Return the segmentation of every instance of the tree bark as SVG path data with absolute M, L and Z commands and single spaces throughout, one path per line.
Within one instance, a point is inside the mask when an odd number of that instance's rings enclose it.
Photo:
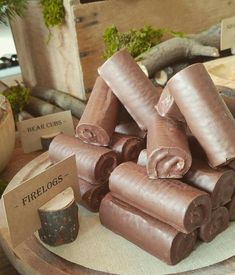
M 220 26 L 216 24 L 207 30 L 197 34 L 190 34 L 183 38 L 177 37 L 167 40 L 153 47 L 148 51 L 140 55 L 136 60 L 140 60 L 138 63 L 141 68 L 145 73 L 149 77 L 153 76 L 154 73 L 171 64 L 177 61 L 181 60 L 185 58 L 189 59 L 198 56 L 202 56 L 219 57 L 219 52 L 218 50 L 219 46 L 219 42 Z
M 25 107 L 25 110 L 34 116 L 41 116 L 50 114 L 59 112 L 64 111 L 64 110 L 43 100 L 40 99 L 33 96 L 30 96 L 29 102 L 28 103 Z
M 83 112 L 86 106 L 86 104 L 78 99 L 70 95 L 54 89 L 52 89 L 41 87 L 34 87 L 31 92 L 31 95 L 44 100 L 48 102 L 48 103 L 55 104 L 56 106 L 61 108 L 65 110 L 71 110 L 71 112 L 75 117 L 80 118 L 81 118 Z
M 73 242 L 76 238 L 78 234 L 79 227 L 78 216 L 78 208 L 76 204 L 73 191 L 71 186 L 64 191 L 59 194 L 47 203 L 38 209 L 39 216 L 41 221 L 41 229 L 38 231 L 40 239 L 47 244 L 53 246 L 57 246 L 68 243 Z

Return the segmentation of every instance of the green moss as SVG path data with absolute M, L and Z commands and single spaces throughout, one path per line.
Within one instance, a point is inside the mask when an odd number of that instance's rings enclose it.
M 65 10 L 63 4 L 63 0 L 40 0 L 41 5 L 44 19 L 45 25 L 49 28 L 63 24 L 65 17 Z
M 104 31 L 103 38 L 105 46 L 105 50 L 103 56 L 106 59 L 113 55 L 116 52 L 124 48 L 127 48 L 129 52 L 134 58 L 147 51 L 152 47 L 161 42 L 161 40 L 164 34 L 169 34 L 172 36 L 176 36 L 181 37 L 185 35 L 181 32 L 176 32 L 166 29 L 167 28 L 155 29 L 150 26 L 146 26 L 137 30 L 138 29 L 132 29 L 126 32 L 119 32 L 115 26 L 110 26 Z
M 7 186 L 7 184 L 4 180 L 0 179 L 0 199 L 4 191 Z
M 18 119 L 18 114 L 23 110 L 24 106 L 28 103 L 29 99 L 29 93 L 30 93 L 29 89 L 18 83 L 16 86 L 8 87 L 10 88 L 3 92 L 3 95 L 5 95 L 9 102 L 10 102 L 14 116 L 16 122 Z
M 7 24 L 7 19 L 11 19 L 15 17 L 16 15 L 21 16 L 23 15 L 27 7 L 28 1 L 29 0 L 0 0 L 0 23 Z

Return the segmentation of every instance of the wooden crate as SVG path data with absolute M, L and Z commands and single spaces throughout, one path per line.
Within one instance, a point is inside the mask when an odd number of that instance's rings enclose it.
M 80 54 L 80 61 L 83 73 L 83 77 L 85 88 L 89 91 L 92 87 L 97 74 L 97 69 L 103 62 L 102 56 L 103 48 L 103 44 L 102 35 L 106 27 L 114 25 L 121 31 L 126 31 L 131 28 L 139 28 L 147 24 L 153 25 L 157 28 L 165 27 L 173 30 L 186 32 L 187 33 L 200 31 L 207 27 L 219 22 L 224 18 L 228 17 L 235 16 L 235 0 L 210 0 L 206 1 L 202 0 L 141 0 L 112 0 L 93 3 L 76 5 L 74 8 L 76 23 L 77 36 Z
M 235 0 L 193 0 L 115 0 L 101 1 L 84 4 L 74 0 L 64 0 L 64 4 L 66 9 L 66 24 L 62 27 L 53 29 L 51 41 L 47 43 L 48 30 L 45 28 L 40 10 L 36 1 L 31 1 L 29 11 L 24 19 L 17 19 L 12 25 L 17 49 L 24 79 L 29 86 L 42 85 L 55 88 L 71 94 L 82 99 L 86 98 L 86 92 L 90 92 L 93 86 L 97 73 L 97 68 L 101 65 L 103 61 L 102 57 L 103 47 L 102 35 L 106 27 L 114 25 L 121 31 L 126 31 L 131 28 L 138 28 L 143 26 L 149 24 L 157 28 L 166 27 L 178 31 L 183 31 L 188 33 L 199 31 L 216 23 L 227 17 L 235 16 Z

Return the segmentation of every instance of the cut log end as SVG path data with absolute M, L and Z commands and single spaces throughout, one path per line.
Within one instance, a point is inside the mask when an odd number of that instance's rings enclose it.
M 41 136 L 40 140 L 41 140 L 42 149 L 44 150 L 48 150 L 50 145 L 50 144 L 55 137 L 60 134 L 62 133 L 60 132 L 56 132 L 54 133 L 53 133 L 46 135 Z
M 38 231 L 40 239 L 47 244 L 52 246 L 56 246 L 64 244 L 73 242 L 77 237 L 79 228 L 78 213 L 78 208 L 76 204 L 73 191 L 71 187 L 69 187 L 44 205 L 38 209 L 39 216 L 41 221 L 41 229 Z
M 145 65 L 144 66 L 141 62 L 137 62 L 137 63 L 142 71 L 143 71 L 146 76 L 149 77 L 149 74 L 147 69 Z
M 169 78 L 168 79 L 168 75 L 166 71 L 165 70 L 161 70 L 156 73 L 155 74 L 153 78 L 156 83 L 161 86 L 165 86 L 165 85 L 167 82 Z

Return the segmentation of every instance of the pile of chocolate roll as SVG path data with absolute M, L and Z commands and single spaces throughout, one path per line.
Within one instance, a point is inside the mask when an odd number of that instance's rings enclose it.
M 235 110 L 235 104 L 230 103 L 228 108 L 213 83 L 203 65 L 198 63 L 185 68 L 170 79 L 164 89 L 156 88 L 141 70 L 134 60 L 126 50 L 121 50 L 115 54 L 98 69 L 99 75 L 84 113 L 76 129 L 76 137 L 70 137 L 60 134 L 52 142 L 49 149 L 51 159 L 56 162 L 73 153 L 76 155 L 79 182 L 83 203 L 90 209 L 99 207 L 100 220 L 104 226 L 135 244 L 168 264 L 176 264 L 190 254 L 195 247 L 197 238 L 208 243 L 229 226 L 229 220 L 235 219 L 235 198 L 234 193 L 235 181 L 235 121 L 229 109 Z M 117 118 L 121 107 L 124 107 L 135 121 L 117 126 Z M 92 203 L 92 196 L 96 191 L 98 195 Z M 144 145 L 147 137 L 147 146 Z

